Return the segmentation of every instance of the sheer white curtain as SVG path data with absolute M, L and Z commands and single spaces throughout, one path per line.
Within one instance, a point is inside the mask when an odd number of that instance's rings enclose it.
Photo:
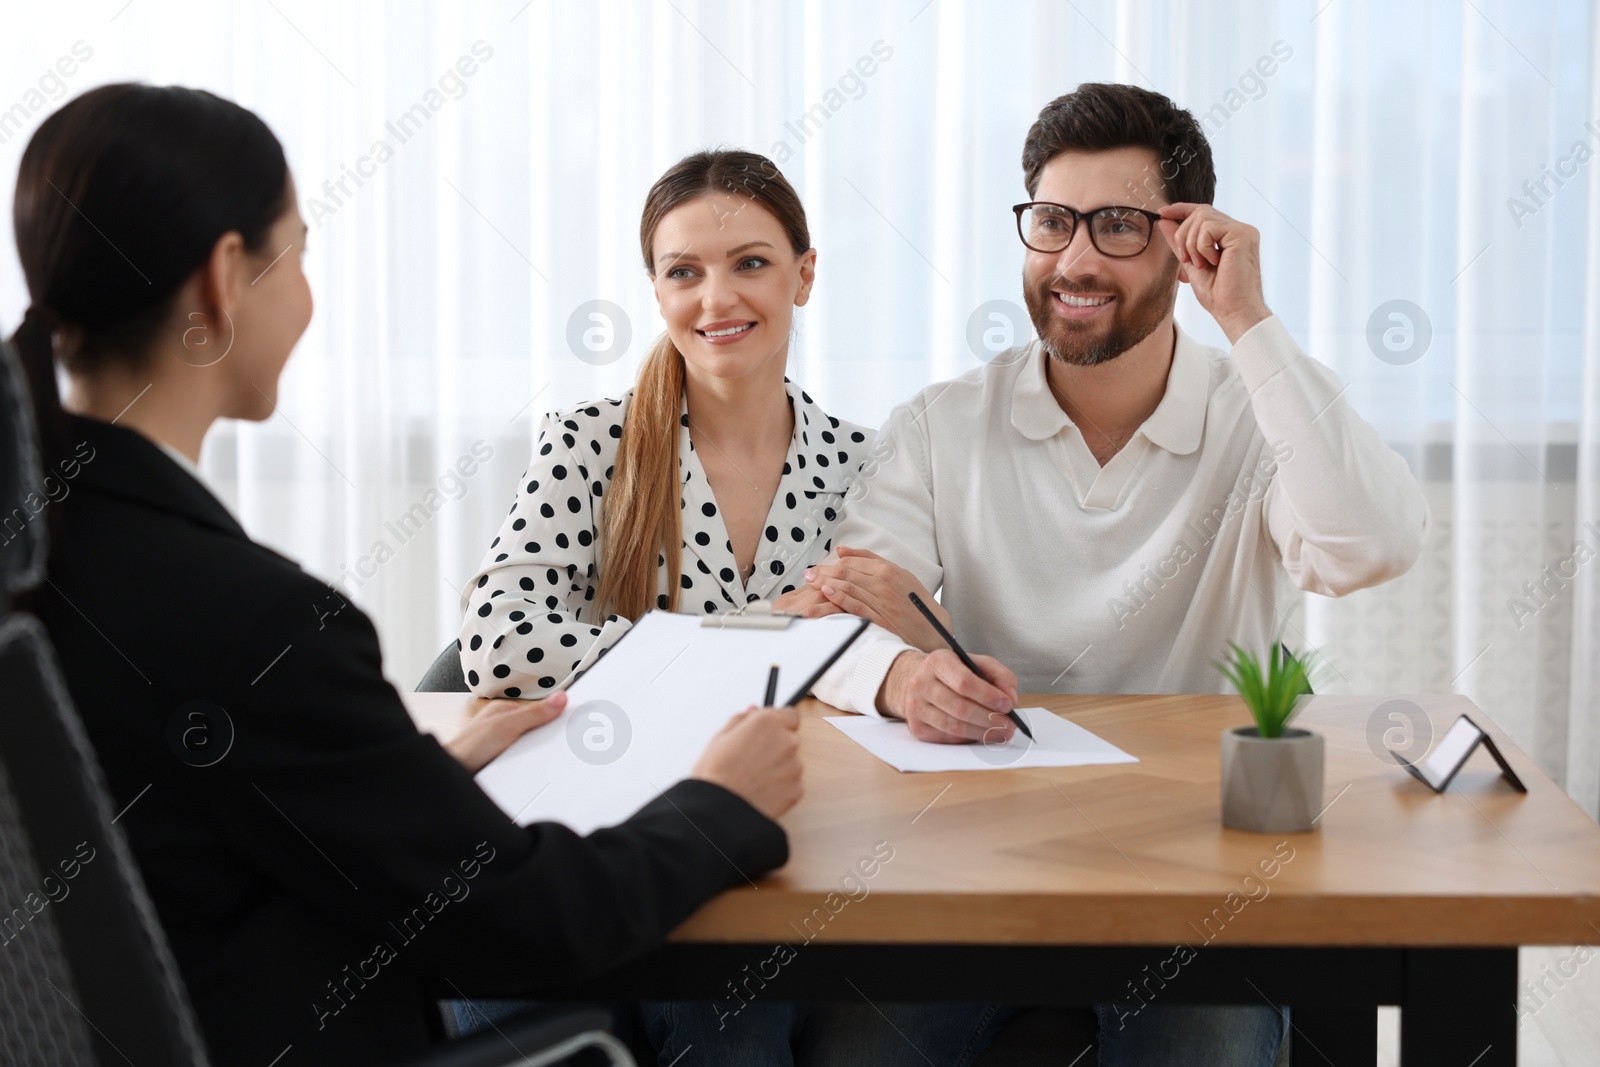
M 801 317 L 789 372 L 839 415 L 874 425 L 919 386 L 975 367 L 990 342 L 1029 336 L 1017 282 L 1022 257 L 1007 208 L 1021 198 L 1021 140 L 1041 104 L 1085 80 L 1123 80 L 1162 90 L 1202 118 L 1217 157 L 1219 208 L 1262 229 L 1267 299 L 1309 351 L 1343 375 L 1351 402 L 1408 458 L 1427 487 L 1436 525 L 1425 557 L 1405 579 L 1336 602 L 1310 596 L 1280 605 L 1291 641 L 1324 648 L 1331 690 L 1458 690 L 1472 695 L 1593 813 L 1600 802 L 1600 492 L 1600 142 L 1600 24 L 1588 2 L 1313 0 L 1277 3 L 975 3 L 905 0 L 883 4 L 667 2 L 322 3 L 254 0 L 233 4 L 105 1 L 12 14 L 1 50 L 0 185 L 8 195 L 25 138 L 63 95 L 122 78 L 206 86 L 257 110 L 285 142 L 311 233 L 307 263 L 319 309 L 284 379 L 279 412 L 266 424 L 218 427 L 202 466 L 250 531 L 333 582 L 378 621 L 392 678 L 406 688 L 457 629 L 458 595 L 505 511 L 542 411 L 625 389 L 659 324 L 637 254 L 637 213 L 651 180 L 683 154 L 706 145 L 743 145 L 772 155 L 804 195 L 820 255 L 816 295 Z M 0 315 L 13 324 L 27 302 L 13 254 L 0 255 Z M 1186 293 L 1178 311 L 1186 329 L 1216 344 L 1221 334 Z

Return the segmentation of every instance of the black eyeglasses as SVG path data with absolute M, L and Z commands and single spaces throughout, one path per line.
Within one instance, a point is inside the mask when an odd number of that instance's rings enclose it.
M 1013 206 L 1020 238 L 1028 249 L 1047 254 L 1059 253 L 1070 245 L 1080 219 L 1088 219 L 1091 243 L 1103 255 L 1114 258 L 1130 258 L 1143 252 L 1150 242 L 1156 223 L 1161 217 L 1158 213 L 1126 206 L 1108 206 L 1084 212 L 1059 204 L 1048 202 L 1029 202 Z

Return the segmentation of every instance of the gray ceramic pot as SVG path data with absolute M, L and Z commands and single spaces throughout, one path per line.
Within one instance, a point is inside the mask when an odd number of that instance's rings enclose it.
M 1323 736 L 1304 729 L 1288 727 L 1280 738 L 1261 738 L 1255 726 L 1228 729 L 1221 736 L 1221 784 L 1222 820 L 1225 827 L 1253 832 L 1274 833 L 1308 831 L 1322 808 L 1324 754 Z

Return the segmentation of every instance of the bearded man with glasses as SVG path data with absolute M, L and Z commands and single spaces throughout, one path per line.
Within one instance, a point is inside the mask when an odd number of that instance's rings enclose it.
M 1128 85 L 1086 84 L 1046 105 L 1026 138 L 1022 163 L 1029 200 L 1012 208 L 1025 252 L 1022 289 L 1038 338 L 953 381 L 931 386 L 892 413 L 873 452 L 882 459 L 846 501 L 833 558 L 806 571 L 809 615 L 845 611 L 876 623 L 814 689 L 817 696 L 841 709 L 906 720 L 914 736 L 933 742 L 1008 742 L 1015 727 L 1005 715 L 1021 693 L 1217 693 L 1227 685 L 1212 665 L 1233 641 L 1260 652 L 1277 642 L 1278 604 L 1304 590 L 1337 597 L 1403 575 L 1419 557 L 1429 522 L 1424 496 L 1403 459 L 1352 409 L 1337 376 L 1302 350 L 1263 299 L 1258 230 L 1213 208 L 1215 177 L 1209 145 L 1192 115 L 1159 94 Z M 1283 1044 L 1287 1011 L 1271 1007 L 1163 1005 L 1159 999 L 1098 1007 L 1102 1064 L 1271 1065 Z M 1202 346 L 1176 326 L 1173 312 L 1180 284 L 1186 284 L 1228 337 L 1230 352 Z M 908 603 L 906 593 L 942 593 L 935 609 L 987 677 L 973 675 Z

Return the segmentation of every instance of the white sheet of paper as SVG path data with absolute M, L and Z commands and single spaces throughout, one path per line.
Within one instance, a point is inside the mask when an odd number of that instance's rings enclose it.
M 569 707 L 558 719 L 523 736 L 476 775 L 479 786 L 521 826 L 538 821 L 560 821 L 580 833 L 620 823 L 669 786 L 688 775 L 710 738 L 738 711 L 762 701 L 771 664 L 780 665 L 777 703 L 786 703 L 861 623 L 847 614 L 795 621 L 783 631 L 701 627 L 702 617 L 650 611 L 568 691 Z
M 1010 743 L 1003 745 L 931 743 L 913 739 L 906 723 L 865 716 L 830 717 L 826 720 L 875 756 L 903 772 L 986 770 L 1014 768 L 1072 766 L 1140 762 L 1135 758 L 1074 723 L 1041 708 L 1017 708 L 1018 713 L 1036 735 L 1032 743 L 1018 730 Z

